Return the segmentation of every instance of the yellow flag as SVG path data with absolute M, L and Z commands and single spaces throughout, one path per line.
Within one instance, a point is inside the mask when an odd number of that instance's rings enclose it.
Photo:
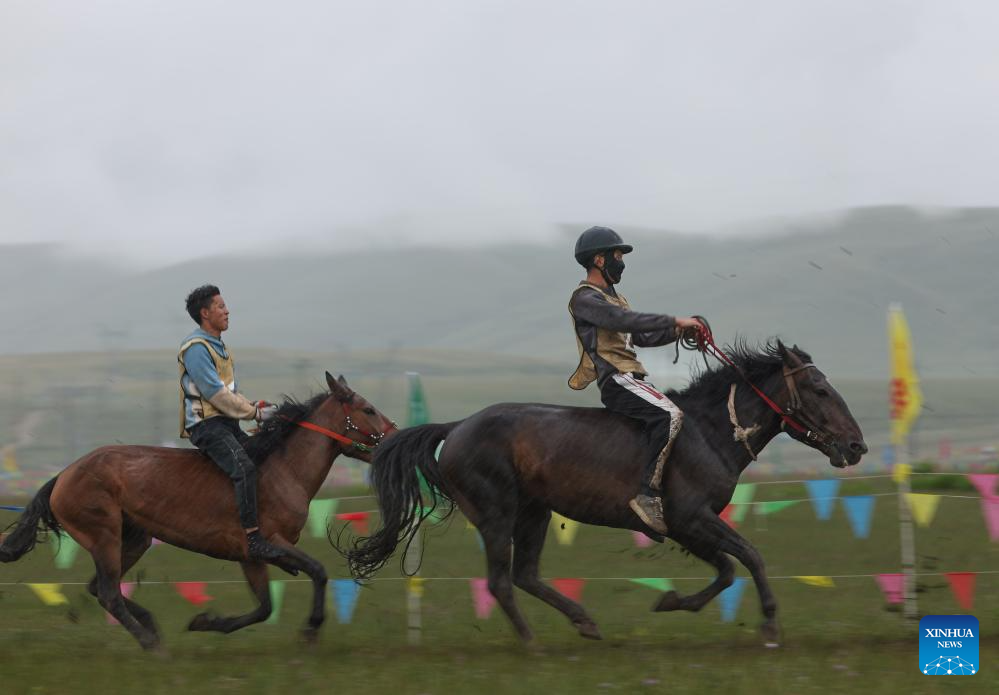
M 28 583 L 27 585 L 38 597 L 46 606 L 54 606 L 64 604 L 69 604 L 69 600 L 61 593 L 61 584 L 57 583 Z
M 823 588 L 834 588 L 835 585 L 831 577 L 827 576 L 796 576 L 795 578 L 808 585 Z
M 939 495 L 915 493 L 907 493 L 907 499 L 914 519 L 919 526 L 926 527 L 930 525 L 936 513 L 940 500 Z
M 578 522 L 560 515 L 558 513 L 552 512 L 551 524 L 554 528 L 557 540 L 560 545 L 571 545 L 573 541 L 579 526 Z
M 922 397 L 914 364 L 914 357 L 910 332 L 900 305 L 894 304 L 889 308 L 888 321 L 888 333 L 891 368 L 890 401 L 891 431 L 891 440 L 894 445 L 901 445 L 914 422 L 919 416 L 922 405 Z
M 16 460 L 15 450 L 14 446 L 10 445 L 3 448 L 3 453 L 2 457 L 3 463 L 3 468 L 6 472 L 13 473 L 17 473 L 19 470 Z

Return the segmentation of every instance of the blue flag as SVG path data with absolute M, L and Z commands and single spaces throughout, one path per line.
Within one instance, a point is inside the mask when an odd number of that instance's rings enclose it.
M 747 579 L 743 577 L 737 577 L 732 585 L 719 594 L 718 598 L 721 606 L 721 618 L 723 622 L 731 622 L 735 620 Z
M 335 602 L 338 622 L 342 624 L 350 623 L 355 608 L 360 587 L 356 582 L 350 579 L 335 579 L 330 582 L 333 598 Z
M 834 502 L 837 495 L 840 484 L 839 479 L 829 479 L 825 480 L 820 480 L 806 481 L 806 486 L 814 509 L 819 520 L 827 520 L 831 518 Z
M 874 496 L 866 495 L 859 496 L 845 496 L 841 498 L 850 524 L 854 534 L 858 538 L 868 538 L 870 533 L 871 522 L 875 500 Z

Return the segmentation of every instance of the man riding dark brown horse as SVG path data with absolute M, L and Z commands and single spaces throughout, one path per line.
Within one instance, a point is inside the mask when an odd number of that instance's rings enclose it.
M 575 260 L 587 270 L 587 276 L 572 293 L 568 308 L 573 320 L 580 360 L 569 381 L 570 388 L 580 390 L 596 381 L 604 405 L 609 410 L 642 421 L 649 438 L 649 450 L 639 493 L 629 501 L 629 506 L 646 525 L 658 534 L 664 535 L 668 532 L 663 516 L 661 483 L 664 466 L 682 426 L 683 414 L 677 405 L 644 378 L 649 374 L 638 360 L 634 347 L 656 347 L 675 342 L 684 329 L 700 330 L 703 326 L 697 319 L 632 311 L 627 300 L 614 289 L 621 280 L 625 266 L 622 255 L 633 251 L 613 229 L 596 226 L 584 231 L 575 244 Z

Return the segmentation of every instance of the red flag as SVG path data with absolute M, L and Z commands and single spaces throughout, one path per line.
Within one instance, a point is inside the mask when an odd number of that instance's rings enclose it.
M 731 517 L 733 510 L 733 505 L 727 505 L 718 516 L 732 528 L 736 528 L 737 524 Z
M 946 574 L 952 590 L 959 604 L 964 610 L 971 611 L 973 606 L 975 579 L 976 573 L 970 572 L 952 572 Z
M 175 582 L 174 585 L 178 593 L 185 599 L 193 605 L 198 606 L 214 598 L 206 594 L 206 582 L 202 581 L 196 582 Z
M 582 601 L 582 596 L 585 580 L 577 578 L 558 578 L 551 581 L 556 590 L 568 598 L 578 603 Z
M 367 535 L 369 532 L 368 522 L 369 512 L 351 512 L 349 513 L 340 513 L 336 514 L 336 518 L 340 520 L 350 521 L 353 532 L 358 535 Z

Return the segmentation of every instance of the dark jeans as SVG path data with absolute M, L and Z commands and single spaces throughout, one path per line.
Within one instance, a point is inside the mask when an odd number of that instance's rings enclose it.
M 649 446 L 649 452 L 643 477 L 642 492 L 649 495 L 659 494 L 651 484 L 659 456 L 669 440 L 670 432 L 671 414 L 661 407 L 652 404 L 616 382 L 613 378 L 607 378 L 600 387 L 601 401 L 608 410 L 639 420 L 644 424 Z M 651 388 L 656 388 L 648 383 Z
M 190 440 L 198 449 L 208 457 L 233 480 L 241 524 L 244 529 L 257 527 L 257 473 L 255 465 L 246 453 L 242 445 L 249 437 L 239 426 L 238 421 L 230 418 L 216 416 L 203 421 L 190 429 Z

